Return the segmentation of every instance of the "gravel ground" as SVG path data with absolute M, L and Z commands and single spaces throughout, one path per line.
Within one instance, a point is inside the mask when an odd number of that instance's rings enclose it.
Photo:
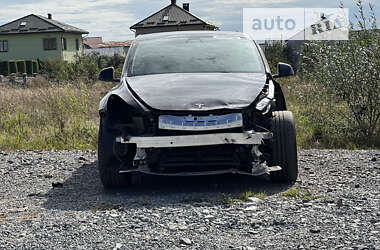
M 32 151 L 0 152 L 0 248 L 9 249 L 53 248 L 58 249 L 78 248 L 89 249 L 95 248 L 116 249 L 262 249 L 306 248 L 380 249 L 380 151 L 348 151 L 309 150 L 299 152 L 300 177 L 294 185 L 273 185 L 264 177 L 255 177 L 231 175 L 183 178 L 142 176 L 132 188 L 108 192 L 104 191 L 100 183 L 96 166 L 96 153 L 91 151 Z M 243 202 L 236 199 L 248 189 L 256 194 L 262 192 L 267 194 Z

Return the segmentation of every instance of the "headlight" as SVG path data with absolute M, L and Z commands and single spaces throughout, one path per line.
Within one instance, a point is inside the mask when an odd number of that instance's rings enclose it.
M 274 99 L 274 85 L 271 79 L 269 82 L 268 91 L 266 95 L 256 104 L 256 109 L 260 111 L 262 111 L 266 110 L 267 113 L 268 109 L 269 111 L 270 105 Z

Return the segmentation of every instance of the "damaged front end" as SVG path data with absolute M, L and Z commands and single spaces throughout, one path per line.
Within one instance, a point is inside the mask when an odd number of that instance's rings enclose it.
M 294 73 L 290 65 L 279 63 L 278 75 L 272 75 L 263 53 L 258 45 L 247 35 L 238 33 L 202 32 L 172 32 L 153 35 L 138 36 L 127 55 L 120 83 L 105 96 L 100 103 L 99 108 L 101 118 L 99 133 L 98 166 L 102 182 L 105 187 L 119 187 L 131 181 L 133 171 L 159 175 L 201 175 L 231 173 L 259 175 L 271 172 L 269 177 L 276 181 L 296 181 L 298 171 L 295 125 L 293 114 L 286 110 L 286 103 L 280 86 L 274 79 L 278 77 L 290 76 Z M 113 68 L 103 70 L 99 75 L 99 79 L 115 81 Z M 193 50 L 199 52 L 194 55 Z
M 160 175 L 187 176 L 232 173 L 251 175 L 260 175 L 282 169 L 277 166 L 268 166 L 266 163 L 268 159 L 267 145 L 272 137 L 272 133 L 266 129 L 269 117 L 262 116 L 257 110 L 253 115 L 251 110 L 243 110 L 239 112 L 231 110 L 217 110 L 204 112 L 193 112 L 189 116 L 188 112 L 177 112 L 169 114 L 161 112 L 150 112 L 142 114 L 127 114 L 121 117 L 130 117 L 126 120 L 117 122 L 112 121 L 114 131 L 115 129 L 114 154 L 122 164 L 119 173 L 141 172 L 149 174 Z
M 251 131 L 242 133 L 222 133 L 198 135 L 167 136 L 147 137 L 117 137 L 117 142 L 123 144 L 137 144 L 137 149 L 132 168 L 120 170 L 120 173 L 141 172 L 149 174 L 162 175 L 184 176 L 205 175 L 229 173 L 235 173 L 251 175 L 259 175 L 282 169 L 276 166 L 269 167 L 266 165 L 259 148 L 263 141 L 271 138 L 271 133 L 267 132 L 255 133 Z

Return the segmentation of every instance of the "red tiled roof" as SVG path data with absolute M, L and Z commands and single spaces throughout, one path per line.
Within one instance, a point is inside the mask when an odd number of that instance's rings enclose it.
M 87 37 L 83 39 L 83 43 L 87 45 L 92 48 L 98 48 L 100 44 L 102 44 L 103 43 L 102 38 L 103 37 Z
M 124 41 L 120 42 L 112 42 L 102 43 L 98 45 L 99 48 L 114 47 L 127 47 L 131 46 L 132 42 L 133 41 Z

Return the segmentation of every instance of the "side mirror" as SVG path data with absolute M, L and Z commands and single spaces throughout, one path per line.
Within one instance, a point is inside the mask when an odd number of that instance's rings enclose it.
M 98 80 L 102 81 L 111 82 L 116 82 L 120 81 L 120 79 L 116 79 L 115 76 L 115 72 L 114 67 L 109 67 L 101 70 L 98 76 Z
M 291 65 L 285 63 L 281 63 L 281 62 L 277 64 L 277 68 L 278 74 L 274 75 L 273 74 L 273 78 L 278 78 L 283 77 L 292 76 L 294 75 L 294 71 Z

